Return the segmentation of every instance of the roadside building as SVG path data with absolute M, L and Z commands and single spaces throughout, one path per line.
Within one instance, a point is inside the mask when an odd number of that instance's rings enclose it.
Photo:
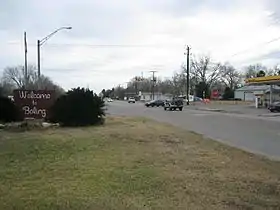
M 250 101 L 254 102 L 256 97 L 256 95 L 260 94 L 264 94 L 266 90 L 267 90 L 271 87 L 268 85 L 255 85 L 257 86 L 252 85 L 250 86 L 244 86 L 235 90 L 234 93 L 234 97 L 238 99 L 240 99 L 244 101 Z
M 264 104 L 266 108 L 269 104 L 270 96 L 270 92 L 272 92 L 271 96 L 272 102 L 276 101 L 280 101 L 280 88 L 279 86 L 276 86 L 272 87 L 271 91 L 270 88 L 265 91 L 264 96 Z
M 273 85 L 271 88 L 270 85 L 258 85 L 256 86 L 252 85 L 250 86 L 245 86 L 235 90 L 235 98 L 238 98 L 244 101 L 250 101 L 254 102 L 258 97 L 259 101 L 259 106 L 267 107 L 269 105 L 270 97 L 271 97 L 272 102 L 275 101 L 280 101 L 280 87 L 276 85 Z M 271 91 L 271 95 L 270 93 Z
M 172 94 L 163 94 L 160 92 L 155 92 L 154 95 L 154 100 L 163 100 L 170 99 L 172 98 Z M 153 94 L 150 92 L 141 92 L 140 99 L 142 101 L 148 101 L 153 100 Z

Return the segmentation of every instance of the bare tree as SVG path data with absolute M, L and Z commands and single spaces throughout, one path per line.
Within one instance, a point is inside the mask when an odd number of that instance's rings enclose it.
M 23 76 L 24 72 L 24 68 L 22 68 L 19 66 L 17 67 L 8 67 L 4 69 L 3 76 L 3 80 L 6 82 L 14 84 L 17 88 L 22 88 L 24 85 L 24 78 Z
M 211 87 L 213 83 L 219 79 L 222 74 L 222 71 L 223 69 L 220 63 L 213 63 L 211 62 L 211 58 L 208 56 L 201 56 L 201 57 L 197 59 L 195 58 L 192 60 L 191 65 L 191 69 L 190 73 L 192 77 L 193 77 L 198 81 L 196 82 L 201 82 L 206 84 L 210 87 Z
M 250 65 L 246 67 L 245 68 L 245 78 L 252 78 L 257 77 L 259 76 L 259 72 L 262 71 L 267 72 L 267 67 L 262 65 L 263 64 L 257 64 L 253 65 Z
M 172 78 L 172 84 L 173 88 L 172 93 L 175 95 L 181 95 L 185 92 L 184 89 L 185 89 L 184 84 L 185 83 L 184 80 L 184 75 L 181 73 L 177 73 L 175 72 Z
M 32 65 L 29 65 L 27 71 L 27 80 L 25 83 L 24 74 L 24 68 L 25 67 L 21 66 L 8 67 L 4 69 L 2 79 L 2 84 L 9 85 L 14 89 L 18 88 L 19 89 L 23 88 L 30 89 L 37 89 L 38 87 L 38 79 L 36 71 L 36 67 Z M 41 88 L 44 89 L 50 90 L 54 90 L 59 93 L 63 93 L 64 91 L 60 86 L 55 84 L 50 78 L 43 75 L 41 75 L 40 84 Z
M 23 88 L 25 85 L 24 71 L 24 67 L 22 66 L 14 66 L 12 67 L 8 67 L 4 69 L 3 75 L 3 79 L 7 82 L 13 84 L 18 88 Z M 32 65 L 29 65 L 27 71 L 27 78 L 26 85 L 27 87 L 31 85 L 32 86 L 35 82 L 36 84 L 37 80 L 36 67 Z
M 280 66 L 278 65 L 276 65 L 272 68 L 267 70 L 266 75 L 271 76 L 273 76 L 280 75 Z
M 7 96 L 12 95 L 13 91 L 16 87 L 12 84 L 7 82 L 2 78 L 0 80 L 0 96 Z
M 221 78 L 220 78 L 223 83 L 232 90 L 239 84 L 241 80 L 241 76 L 240 74 L 233 66 L 226 63 L 222 68 L 223 69 L 222 72 Z

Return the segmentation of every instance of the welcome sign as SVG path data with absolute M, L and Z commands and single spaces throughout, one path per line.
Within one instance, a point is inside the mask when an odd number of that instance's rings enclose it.
M 14 98 L 15 104 L 19 107 L 23 117 L 26 118 L 45 119 L 48 115 L 48 110 L 52 105 L 54 103 L 55 97 L 55 92 L 50 90 L 14 90 Z

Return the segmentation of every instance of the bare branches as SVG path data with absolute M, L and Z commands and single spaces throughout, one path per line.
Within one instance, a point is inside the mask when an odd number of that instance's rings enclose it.
M 195 58 L 192 60 L 191 65 L 191 69 L 190 73 L 192 77 L 197 78 L 195 79 L 199 82 L 202 82 L 207 84 L 210 86 L 212 86 L 213 82 L 215 81 L 221 76 L 222 72 L 221 64 L 217 63 L 213 63 L 211 62 L 211 58 L 208 56 L 201 56 L 201 57 L 197 59 Z
M 228 64 L 226 64 L 222 66 L 222 73 L 221 78 L 220 78 L 223 83 L 232 90 L 233 89 L 241 82 L 241 74 L 232 66 Z
M 4 69 L 1 83 L 6 85 L 8 87 L 13 87 L 19 89 L 23 88 L 30 89 L 37 89 L 38 87 L 38 78 L 36 68 L 34 65 L 29 65 L 27 71 L 27 81 L 25 81 L 24 72 L 24 67 L 22 66 L 18 66 L 8 67 Z M 54 83 L 50 78 L 46 77 L 43 75 L 41 75 L 41 80 L 40 85 L 41 83 L 41 88 L 51 90 L 56 90 L 59 92 L 63 92 L 63 89 Z
M 24 84 L 24 78 L 23 76 L 24 72 L 23 72 L 24 70 L 22 66 L 19 66 L 15 67 L 8 67 L 4 69 L 3 75 L 3 79 L 7 82 L 15 84 L 17 88 L 22 88 Z

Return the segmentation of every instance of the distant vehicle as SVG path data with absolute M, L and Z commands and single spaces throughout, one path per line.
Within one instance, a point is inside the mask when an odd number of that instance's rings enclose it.
M 167 110 L 172 111 L 177 109 L 181 111 L 183 110 L 183 100 L 181 99 L 174 99 L 170 101 L 166 101 L 164 104 L 164 110 Z
M 189 102 L 203 101 L 203 99 L 196 96 L 190 95 L 189 96 Z M 186 95 L 181 95 L 176 98 L 181 99 L 186 102 L 187 102 L 187 98 Z
M 108 102 L 112 102 L 114 101 L 110 98 L 105 98 L 104 101 L 110 103 Z
M 198 97 L 194 96 L 194 101 L 203 101 L 203 99 Z
M 109 99 L 108 97 L 107 102 L 113 102 L 113 101 L 110 97 Z
M 145 103 L 146 108 L 147 107 L 156 107 L 154 106 L 158 107 L 160 106 L 164 107 L 164 101 L 162 100 L 153 100 L 149 102 L 148 102 Z
M 280 112 L 280 101 L 276 101 L 278 102 L 274 102 L 267 108 L 272 112 Z
M 128 103 L 135 103 L 136 101 L 134 97 L 130 97 L 128 100 Z

